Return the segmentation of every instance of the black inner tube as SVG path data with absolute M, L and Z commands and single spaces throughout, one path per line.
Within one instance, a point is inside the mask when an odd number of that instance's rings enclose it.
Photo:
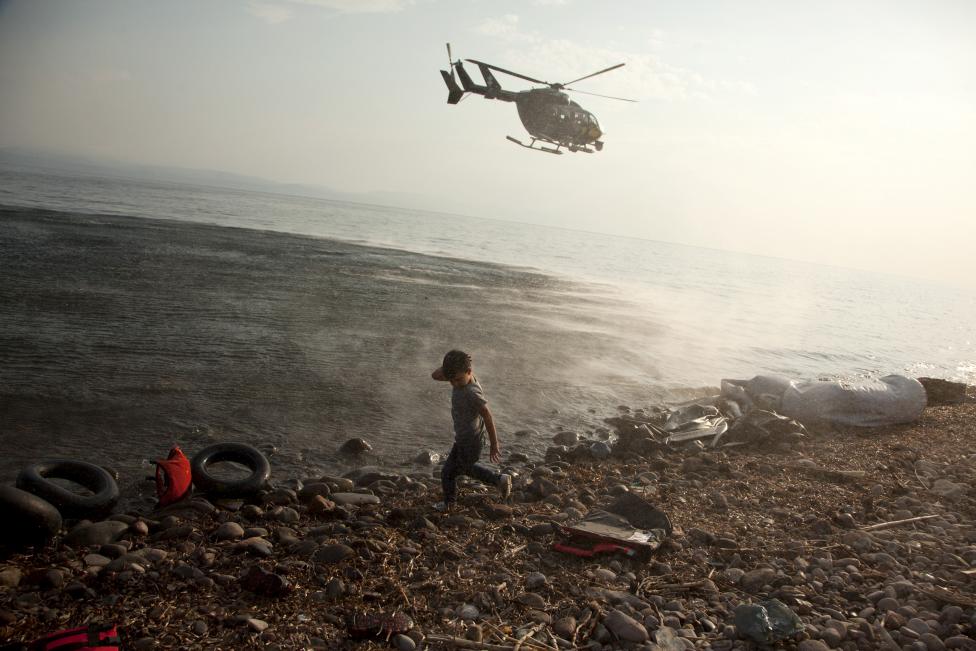
M 36 544 L 45 542 L 60 531 L 62 523 L 61 515 L 55 507 L 45 500 L 29 492 L 10 486 L 0 486 L 0 519 L 5 525 L 0 532 L 0 543 L 17 547 L 26 544 Z
M 194 456 L 191 465 L 194 485 L 202 491 L 209 494 L 224 497 L 238 497 L 252 495 L 264 489 L 270 477 L 271 468 L 267 458 L 258 450 L 246 443 L 217 443 L 202 450 Z M 208 469 L 207 465 L 226 461 L 239 463 L 251 469 L 250 476 L 237 480 L 226 480 L 215 477 Z
M 51 459 L 32 464 L 20 472 L 16 483 L 17 487 L 39 496 L 56 507 L 64 518 L 99 518 L 110 514 L 119 498 L 119 488 L 113 477 L 104 469 L 94 464 L 75 460 Z M 91 491 L 93 495 L 83 495 L 72 491 L 50 480 L 53 478 L 68 480 L 76 483 Z

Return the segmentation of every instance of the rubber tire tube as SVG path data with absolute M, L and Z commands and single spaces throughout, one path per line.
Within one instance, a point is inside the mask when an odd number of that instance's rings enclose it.
M 119 499 L 120 492 L 116 481 L 104 468 L 87 462 L 63 459 L 49 459 L 30 465 L 21 471 L 16 480 L 17 487 L 34 494 L 51 503 L 65 519 L 98 519 L 109 515 Z M 76 482 L 95 494 L 89 496 L 81 495 L 56 484 L 48 479 L 52 477 Z
M 265 489 L 271 473 L 271 468 L 267 458 L 258 450 L 249 444 L 228 442 L 212 445 L 197 453 L 192 459 L 191 466 L 193 482 L 196 487 L 207 494 L 218 497 L 246 497 Z M 243 464 L 251 470 L 251 475 L 240 480 L 230 481 L 219 479 L 208 473 L 207 464 L 228 461 Z
M 62 525 L 62 517 L 54 505 L 31 493 L 12 486 L 0 486 L 0 522 L 4 523 L 0 536 L 0 544 L 16 548 L 25 545 L 43 544 L 59 532 Z

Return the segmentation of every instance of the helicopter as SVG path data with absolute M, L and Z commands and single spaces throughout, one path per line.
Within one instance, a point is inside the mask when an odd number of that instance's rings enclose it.
M 477 65 L 484 80 L 484 85 L 475 84 L 465 69 L 461 60 L 453 61 L 450 42 L 447 46 L 450 72 L 441 69 L 441 74 L 448 88 L 448 104 L 458 104 L 466 93 L 478 94 L 490 99 L 508 102 L 515 102 L 520 120 L 532 139 L 528 145 L 511 136 L 505 136 L 508 140 L 523 147 L 553 154 L 563 154 L 562 147 L 571 152 L 593 153 L 602 150 L 604 144 L 600 139 L 603 133 L 595 116 L 570 99 L 563 90 L 623 101 L 636 102 L 636 100 L 597 94 L 569 88 L 570 85 L 619 68 L 626 64 L 621 63 L 565 83 L 551 83 L 476 60 L 466 59 L 469 63 Z M 498 72 L 544 86 L 523 91 L 504 90 L 491 72 Z

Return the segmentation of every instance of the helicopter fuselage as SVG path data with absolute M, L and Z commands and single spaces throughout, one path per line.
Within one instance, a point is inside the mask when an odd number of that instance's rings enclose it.
M 592 145 L 599 151 L 604 144 L 598 140 L 603 134 L 595 116 L 570 99 L 568 95 L 557 88 L 538 88 L 522 91 L 511 91 L 503 89 L 491 72 L 489 65 L 478 64 L 485 82 L 483 85 L 474 83 L 460 61 L 451 64 L 462 84 L 459 88 L 450 73 L 442 70 L 442 75 L 449 90 L 448 104 L 457 104 L 465 92 L 482 95 L 486 99 L 515 103 L 521 122 L 533 139 L 557 145 L 556 154 L 559 147 L 565 147 L 571 151 L 591 151 L 588 146 Z M 518 140 L 508 137 L 514 142 L 521 144 Z
M 517 93 L 515 100 L 519 117 L 526 130 L 534 137 L 554 143 L 570 146 L 585 146 L 598 140 L 602 134 L 598 123 L 594 115 L 580 106 L 561 91 L 548 89 L 533 89 Z

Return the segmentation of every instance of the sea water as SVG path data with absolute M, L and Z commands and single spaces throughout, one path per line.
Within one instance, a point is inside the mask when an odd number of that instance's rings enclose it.
M 451 346 L 470 349 L 509 449 L 539 450 L 558 429 L 593 429 L 620 404 L 643 407 L 707 391 L 721 380 L 772 372 L 793 377 L 855 378 L 897 373 L 976 382 L 976 343 L 969 332 L 976 313 L 974 293 L 921 280 L 758 256 L 504 221 L 257 192 L 133 180 L 0 170 L 0 205 L 22 209 L 5 212 L 0 230 L 0 264 L 8 303 L 0 307 L 0 398 L 7 407 L 0 434 L 11 454 L 0 469 L 5 475 L 45 452 L 107 457 L 122 469 L 161 454 L 172 440 L 192 447 L 228 437 L 277 446 L 286 464 L 342 467 L 334 448 L 350 435 L 373 440 L 379 462 L 402 462 L 419 449 L 444 450 L 450 443 L 448 392 L 428 375 Z M 194 271 L 185 277 L 159 269 L 162 264 Z M 528 427 L 539 433 L 526 441 L 510 435 Z M 46 399 L 60 406 L 35 419 Z

